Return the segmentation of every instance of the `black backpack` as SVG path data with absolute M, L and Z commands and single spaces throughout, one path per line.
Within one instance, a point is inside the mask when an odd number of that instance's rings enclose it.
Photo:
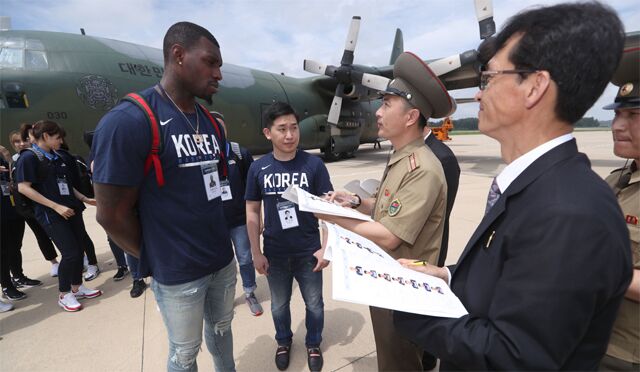
M 25 218 L 35 218 L 35 203 L 30 199 L 19 192 L 17 183 L 15 181 L 15 166 L 11 173 L 11 180 L 9 184 L 9 190 L 17 213 Z M 40 152 L 32 148 L 27 148 L 20 151 L 20 157 L 25 151 L 30 151 L 36 155 L 38 159 L 37 179 L 37 183 L 43 183 L 46 179 L 48 175 L 50 166 L 49 160 Z
M 92 198 L 94 197 L 94 192 L 92 182 L 92 174 L 89 167 L 86 162 L 84 158 L 79 155 L 72 154 L 66 150 L 60 149 L 57 153 L 63 153 L 68 156 L 66 158 L 70 160 L 75 162 L 75 166 L 73 170 L 75 178 L 73 181 L 72 186 L 81 193 L 87 197 Z

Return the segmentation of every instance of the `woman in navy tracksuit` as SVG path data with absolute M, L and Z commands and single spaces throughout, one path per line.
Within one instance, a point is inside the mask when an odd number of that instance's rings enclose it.
M 58 269 L 59 289 L 60 293 L 58 303 L 65 311 L 78 311 L 83 307 L 77 300 L 83 298 L 92 298 L 101 295 L 102 291 L 86 288 L 82 283 L 84 226 L 81 215 L 84 203 L 95 205 L 95 200 L 88 198 L 73 187 L 76 167 L 56 152 L 62 143 L 65 130 L 55 122 L 43 120 L 23 127 L 22 131 L 30 131 L 35 139 L 32 150 L 23 152 L 16 166 L 16 180 L 19 192 L 35 202 L 36 219 L 44 228 L 61 252 L 62 258 Z

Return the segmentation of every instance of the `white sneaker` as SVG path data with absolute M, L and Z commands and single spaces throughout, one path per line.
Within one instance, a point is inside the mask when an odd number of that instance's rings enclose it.
M 78 311 L 82 309 L 82 305 L 78 302 L 75 295 L 71 292 L 67 293 L 62 297 L 59 297 L 59 299 L 58 303 L 63 309 L 67 311 L 72 312 Z
M 100 271 L 97 265 L 88 265 L 88 267 L 85 274 L 84 273 L 84 278 L 86 281 L 90 281 L 98 277 Z
M 91 289 L 84 286 L 85 285 L 80 285 L 77 292 L 73 292 L 74 295 L 76 299 L 93 298 L 97 297 L 103 294 L 101 290 Z
M 57 277 L 58 275 L 59 263 L 53 263 L 51 267 L 50 273 L 51 277 Z
M 10 311 L 14 309 L 14 308 L 13 304 L 0 301 L 0 313 Z
M 83 258 L 83 272 L 84 272 L 88 270 L 89 264 L 88 259 L 86 255 L 84 255 Z

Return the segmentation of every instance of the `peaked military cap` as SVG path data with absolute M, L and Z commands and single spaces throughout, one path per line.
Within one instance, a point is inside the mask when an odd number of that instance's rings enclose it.
M 378 92 L 383 95 L 389 94 L 400 96 L 408 100 L 412 105 L 418 109 L 425 119 L 432 118 L 442 118 L 450 115 L 456 110 L 456 105 L 455 101 L 448 93 L 446 89 L 440 80 L 424 61 L 414 54 L 409 52 L 401 53 L 395 62 L 393 71 L 394 79 L 390 82 L 385 90 Z
M 603 109 L 634 108 L 640 108 L 640 31 L 627 36 L 624 49 L 623 54 L 617 69 L 612 79 L 612 83 L 620 88 L 613 104 L 606 105 Z

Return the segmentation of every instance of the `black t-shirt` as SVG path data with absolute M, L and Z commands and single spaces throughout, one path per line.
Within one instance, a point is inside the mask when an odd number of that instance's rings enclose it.
M 227 143 L 226 159 L 228 159 L 228 165 L 229 175 L 228 180 L 230 185 L 232 198 L 231 200 L 224 201 L 224 210 L 229 228 L 246 225 L 246 205 L 244 197 L 246 185 L 247 174 L 253 159 L 248 150 L 244 147 L 240 147 L 241 159 L 233 152 L 229 143 Z

